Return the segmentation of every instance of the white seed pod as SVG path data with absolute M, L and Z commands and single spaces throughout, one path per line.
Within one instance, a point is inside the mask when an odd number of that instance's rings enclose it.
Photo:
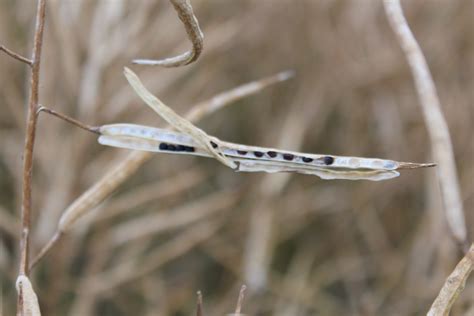
M 113 124 L 101 126 L 99 130 L 101 135 L 98 140 L 101 144 L 115 147 L 153 152 L 193 155 L 214 158 L 236 171 L 251 172 L 294 172 L 298 173 L 316 175 L 323 179 L 370 180 L 375 181 L 390 179 L 399 176 L 399 169 L 411 169 L 434 166 L 434 164 L 428 164 L 408 163 L 376 158 L 365 158 L 303 153 L 283 150 L 279 149 L 245 145 L 222 141 L 215 137 L 209 135 L 185 119 L 181 117 L 149 92 L 131 70 L 126 67 L 124 73 L 132 87 L 145 102 L 150 107 L 178 131 L 174 131 L 133 124 Z

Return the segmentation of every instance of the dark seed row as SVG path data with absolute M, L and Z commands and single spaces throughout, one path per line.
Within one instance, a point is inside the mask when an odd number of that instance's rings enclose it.
M 160 143 L 159 148 L 161 150 L 171 151 L 182 152 L 194 152 L 195 150 L 195 148 L 190 146 L 181 145 L 177 145 L 164 143 Z
M 195 148 L 191 146 L 179 145 L 170 144 L 166 143 L 160 143 L 159 148 L 161 150 L 167 151 L 186 152 L 194 152 Z M 282 153 L 283 160 L 292 161 L 297 157 L 295 155 L 288 153 Z M 326 156 L 322 159 L 325 165 L 332 165 L 334 162 L 334 158 L 330 156 Z M 301 160 L 306 163 L 310 163 L 315 160 L 312 158 L 301 156 Z M 266 153 L 269 157 L 274 158 L 279 154 L 274 151 L 267 151 Z M 254 151 L 253 154 L 256 157 L 260 158 L 264 156 L 264 153 L 260 151 Z M 248 151 L 237 150 L 238 155 L 247 155 Z M 210 143 L 213 148 L 217 148 L 218 146 L 217 144 L 211 141 Z
M 326 156 L 322 159 L 325 165 L 330 165 L 334 163 L 334 158 L 330 156 Z M 283 153 L 282 155 L 284 160 L 291 161 L 295 159 L 296 157 L 295 155 L 287 153 Z M 278 155 L 278 153 L 274 151 L 269 151 L 265 153 L 269 156 L 269 157 L 274 158 Z M 310 163 L 314 161 L 314 159 L 313 158 L 305 157 L 301 157 L 302 161 L 306 163 Z M 259 158 L 264 156 L 264 153 L 259 151 L 254 151 L 253 154 L 254 156 Z M 238 155 L 245 155 L 249 152 L 241 150 L 237 150 Z M 213 144 L 212 141 L 211 144 Z

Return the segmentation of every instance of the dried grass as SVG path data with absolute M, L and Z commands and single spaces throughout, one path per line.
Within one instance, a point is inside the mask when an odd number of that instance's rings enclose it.
M 171 315 L 196 313 L 196 290 L 203 292 L 200 313 L 207 316 L 224 315 L 235 310 L 236 297 L 242 283 L 248 286 L 241 312 L 247 315 L 418 315 L 427 313 L 442 289 L 448 299 L 458 290 L 445 292 L 443 285 L 462 257 L 448 225 L 437 173 L 431 169 L 406 172 L 396 179 L 378 183 L 337 181 L 329 182 L 298 174 L 238 174 L 207 159 L 133 152 L 100 146 L 93 135 L 43 114 L 39 117 L 32 183 L 31 253 L 34 257 L 54 234 L 65 210 L 72 208 L 59 227 L 66 233 L 29 275 L 44 315 Z M 206 43 L 197 61 L 179 69 L 131 65 L 149 90 L 208 133 L 238 143 L 268 145 L 306 152 L 325 152 L 340 155 L 379 157 L 410 161 L 438 161 L 432 150 L 431 135 L 426 126 L 410 68 L 380 4 L 344 1 L 191 1 Z M 167 1 L 48 1 L 41 70 L 40 103 L 94 126 L 124 121 L 157 127 L 159 121 L 139 100 L 121 74 L 135 57 L 171 56 L 190 47 L 173 6 Z M 436 86 L 440 107 L 449 128 L 467 229 L 466 240 L 472 241 L 474 185 L 473 117 L 474 53 L 472 1 L 403 2 L 403 9 L 409 25 L 424 54 Z M 21 158 L 26 118 L 24 108 L 29 83 L 25 76 L 26 65 L 1 52 L 0 57 L 0 231 L 0 282 L 4 315 L 13 314 L 16 308 L 15 280 L 17 275 L 22 173 Z M 25 56 L 31 51 L 35 9 L 29 0 L 0 1 L 0 44 Z M 245 98 L 232 99 L 233 88 L 284 69 L 295 69 L 295 79 Z M 451 315 L 471 315 L 473 310 L 474 285 L 470 277 L 451 308 Z M 146 232 L 133 222 L 156 217 L 161 221 Z M 196 207 L 214 195 L 215 211 Z M 227 102 L 214 104 L 222 91 L 229 91 Z M 225 203 L 219 199 L 227 193 L 233 192 Z M 120 234 L 127 227 L 131 234 Z

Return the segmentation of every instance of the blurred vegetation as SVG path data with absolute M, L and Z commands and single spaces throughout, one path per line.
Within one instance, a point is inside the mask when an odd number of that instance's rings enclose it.
M 237 174 L 213 160 L 158 154 L 79 226 L 61 241 L 35 269 L 32 278 L 44 315 L 189 315 L 194 313 L 197 289 L 203 293 L 205 315 L 223 315 L 233 311 L 241 283 L 249 287 L 242 311 L 249 315 L 420 315 L 426 313 L 443 283 L 461 256 L 448 232 L 433 169 L 406 171 L 398 178 L 383 182 L 351 181 L 324 181 L 316 177 L 293 174 Z M 123 65 L 132 67 L 154 94 L 180 113 L 224 90 L 288 69 L 295 69 L 297 77 L 235 103 L 197 123 L 207 132 L 229 141 L 309 152 L 385 158 L 419 162 L 431 161 L 429 142 L 408 65 L 389 26 L 380 3 L 369 1 L 250 1 L 191 0 L 204 34 L 204 52 L 195 64 L 173 69 L 129 65 L 133 58 L 163 58 L 188 50 L 190 45 L 182 25 L 168 0 L 108 1 L 76 0 L 48 2 L 40 88 L 41 103 L 92 125 L 120 122 L 165 126 L 134 94 L 122 74 Z M 474 0 L 443 1 L 403 1 L 406 17 L 429 63 L 452 137 L 470 240 L 473 236 L 474 166 L 473 124 L 474 114 Z M 65 208 L 129 152 L 98 145 L 94 136 L 43 114 L 39 120 L 34 166 L 32 255 L 50 239 Z M 22 156 L 28 81 L 26 66 L 0 53 L 0 245 L 0 283 L 5 316 L 14 314 L 16 294 L 13 287 L 17 273 Z M 0 42 L 25 55 L 31 51 L 35 6 L 31 0 L 0 1 Z M 473 310 L 474 282 L 470 278 L 451 315 L 466 315 Z

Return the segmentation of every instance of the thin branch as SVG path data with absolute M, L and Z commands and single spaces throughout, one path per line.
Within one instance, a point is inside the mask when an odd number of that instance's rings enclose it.
M 459 262 L 454 270 L 446 280 L 438 296 L 433 303 L 427 315 L 428 316 L 441 316 L 448 315 L 453 304 L 464 288 L 467 279 L 474 268 L 474 244 L 472 244 L 469 250 L 462 260 Z
M 22 229 L 20 245 L 20 260 L 19 275 L 28 275 L 28 257 L 29 235 L 31 212 L 31 188 L 33 157 L 33 152 L 35 140 L 37 117 L 37 113 L 39 94 L 39 86 L 40 64 L 45 16 L 45 0 L 39 0 L 38 2 L 32 59 L 31 83 L 27 119 L 27 125 L 24 148 L 23 173 L 22 202 L 21 216 L 22 220 Z
M 15 59 L 21 62 L 25 63 L 31 67 L 33 63 L 32 60 L 29 59 L 20 55 L 20 54 L 14 52 L 3 45 L 0 45 L 0 51 L 4 51 L 6 54 Z
M 204 36 L 199 26 L 198 20 L 195 16 L 189 0 L 169 0 L 172 4 L 177 12 L 180 19 L 184 25 L 189 38 L 192 44 L 192 50 L 176 56 L 160 60 L 140 59 L 136 59 L 132 61 L 134 64 L 147 65 L 156 65 L 166 67 L 177 67 L 189 64 L 197 60 L 203 49 L 203 40 Z
M 53 246 L 57 244 L 57 243 L 60 239 L 62 235 L 61 231 L 56 231 L 52 238 L 47 243 L 34 258 L 31 263 L 29 269 L 31 270 L 45 255 L 48 252 L 53 248 Z
M 467 236 L 462 201 L 460 193 L 452 145 L 449 130 L 441 109 L 440 103 L 433 80 L 426 61 L 420 48 L 405 19 L 399 0 L 384 0 L 385 11 L 391 26 L 398 39 L 402 49 L 406 56 L 412 73 L 423 113 L 425 122 L 431 139 L 433 157 L 439 166 L 438 170 L 438 179 L 441 189 L 441 193 L 448 223 L 451 231 L 458 243 L 467 248 Z
M 59 118 L 69 123 L 89 132 L 95 133 L 100 135 L 99 127 L 91 126 L 83 123 L 77 120 L 66 115 L 53 110 L 44 106 L 40 105 L 40 106 L 37 111 L 37 113 L 44 112 Z
M 18 281 L 22 278 L 27 279 L 29 271 L 28 257 L 29 253 L 29 236 L 31 213 L 31 193 L 32 177 L 33 157 L 37 120 L 37 113 L 39 94 L 39 86 L 40 66 L 45 16 L 45 0 L 38 0 L 35 31 L 34 36 L 34 42 L 31 65 L 30 93 L 27 114 L 27 126 L 25 136 L 25 141 L 23 155 L 22 195 L 21 220 L 20 252 L 19 271 Z M 23 289 L 25 283 L 19 282 L 17 289 L 18 294 L 17 303 L 17 314 L 22 315 L 29 304 L 25 299 L 25 294 L 28 288 Z

